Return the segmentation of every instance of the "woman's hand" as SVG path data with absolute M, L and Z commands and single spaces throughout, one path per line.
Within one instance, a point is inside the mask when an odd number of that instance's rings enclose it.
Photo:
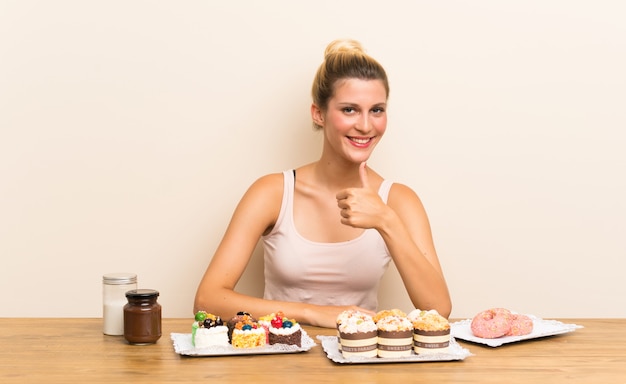
M 349 188 L 339 191 L 336 196 L 338 206 L 340 210 L 341 219 L 341 223 L 354 227 L 366 229 L 375 228 L 380 224 L 381 220 L 390 209 L 382 200 L 376 191 L 370 186 L 367 171 L 366 162 L 361 162 L 359 169 L 359 174 L 362 186 L 361 188 Z
M 329 328 L 337 328 L 336 320 L 339 314 L 347 310 L 356 310 L 374 316 L 375 312 L 356 306 L 307 306 L 303 311 L 303 322 L 315 326 Z

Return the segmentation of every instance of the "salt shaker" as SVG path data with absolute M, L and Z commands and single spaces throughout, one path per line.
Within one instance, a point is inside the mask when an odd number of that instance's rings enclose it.
M 149 344 L 156 343 L 161 336 L 161 305 L 156 301 L 159 295 L 158 291 L 150 289 L 138 289 L 128 291 L 125 293 L 128 302 L 124 307 L 124 338 L 131 344 Z
M 118 336 L 124 334 L 124 328 L 123 309 L 127 301 L 125 293 L 130 290 L 137 289 L 137 275 L 130 273 L 112 273 L 103 275 L 103 333 L 107 335 L 114 335 Z

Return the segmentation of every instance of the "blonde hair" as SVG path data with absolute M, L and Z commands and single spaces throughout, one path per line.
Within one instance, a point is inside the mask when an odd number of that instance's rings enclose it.
M 312 85 L 312 95 L 313 103 L 323 110 L 327 108 L 329 99 L 334 95 L 335 87 L 337 82 L 344 79 L 353 78 L 365 80 L 382 80 L 388 98 L 389 92 L 389 86 L 387 76 L 383 67 L 374 59 L 366 53 L 362 46 L 358 41 L 350 39 L 339 39 L 331 42 L 326 48 L 324 60 L 318 69 Z M 313 122 L 315 130 L 322 127 Z

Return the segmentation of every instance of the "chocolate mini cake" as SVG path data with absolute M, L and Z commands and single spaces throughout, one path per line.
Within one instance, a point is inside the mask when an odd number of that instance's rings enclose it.
M 240 311 L 233 317 L 229 320 L 228 320 L 226 325 L 228 329 L 228 336 L 229 342 L 233 343 L 232 342 L 232 334 L 236 324 L 240 322 L 256 322 L 255 318 L 250 315 L 252 314 L 242 311 Z
M 301 348 L 302 333 L 300 325 L 295 320 L 284 317 L 283 312 L 278 312 L 270 321 L 268 337 L 270 345 L 278 344 L 295 345 Z

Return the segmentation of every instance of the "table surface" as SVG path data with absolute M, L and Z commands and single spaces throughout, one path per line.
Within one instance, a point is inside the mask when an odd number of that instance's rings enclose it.
M 246 382 L 297 383 L 352 382 L 357 383 L 409 381 L 435 383 L 595 383 L 626 383 L 626 319 L 558 319 L 563 322 L 578 324 L 584 327 L 571 333 L 504 345 L 496 348 L 456 340 L 473 354 L 462 361 L 371 364 L 337 364 L 327 358 L 316 335 L 335 335 L 335 330 L 304 326 L 305 331 L 318 343 L 310 351 L 292 354 L 198 357 L 181 356 L 174 351 L 170 333 L 190 333 L 192 319 L 163 319 L 163 337 L 155 344 L 142 346 L 130 345 L 120 336 L 102 335 L 102 319 L 61 318 L 0 318 L 0 383 L 111 383 L 144 382 L 160 383 L 203 382 Z

